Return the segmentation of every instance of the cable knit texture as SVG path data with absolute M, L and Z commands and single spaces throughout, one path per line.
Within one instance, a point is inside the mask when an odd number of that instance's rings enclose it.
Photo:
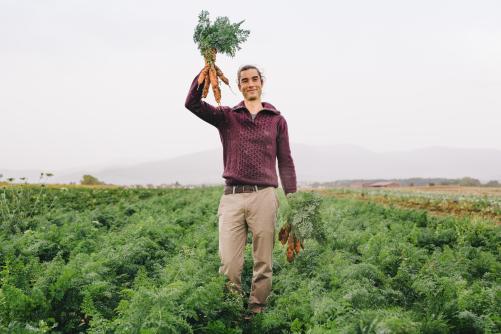
M 281 183 L 286 194 L 296 192 L 297 188 L 295 168 L 290 149 L 289 142 L 287 124 L 286 120 L 274 106 L 266 102 L 262 103 L 264 108 L 259 112 L 253 120 L 243 101 L 234 107 L 222 106 L 215 107 L 201 100 L 203 85 L 198 86 L 198 74 L 193 81 L 184 106 L 198 117 L 214 126 L 218 129 L 223 147 L 223 161 L 224 169 L 223 176 L 227 185 L 250 184 L 278 187 L 278 180 L 276 170 L 277 159 Z

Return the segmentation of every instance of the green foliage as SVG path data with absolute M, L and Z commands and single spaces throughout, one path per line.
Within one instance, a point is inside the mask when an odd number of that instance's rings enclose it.
M 100 181 L 97 178 L 91 175 L 83 175 L 82 179 L 80 182 L 81 185 L 101 185 L 105 183 Z
M 283 224 L 290 224 L 294 233 L 300 240 L 313 239 L 318 241 L 322 241 L 325 239 L 323 222 L 320 216 L 320 208 L 322 201 L 321 197 L 317 194 L 313 192 L 297 192 L 289 195 L 286 207 L 281 213 Z
M 282 220 L 309 212 L 310 223 L 321 227 L 321 239 L 310 227 L 304 228 L 305 248 L 292 264 L 286 262 L 280 244 L 276 243 L 273 255 L 273 286 L 266 311 L 249 322 L 242 321 L 247 299 L 226 288 L 226 279 L 219 274 L 217 208 L 222 190 L 219 186 L 195 189 L 44 189 L 45 196 L 37 205 L 53 204 L 50 211 L 40 210 L 26 217 L 23 228 L 0 229 L 0 333 L 15 333 L 369 333 L 499 333 L 501 329 L 501 290 L 499 286 L 501 227 L 479 220 L 432 216 L 421 210 L 407 210 L 385 207 L 368 202 L 345 200 L 299 192 L 280 207 Z M 246 261 L 242 277 L 244 291 L 248 293 L 252 274 L 251 248 L 248 244 L 245 255 Z M 28 206 L 38 200 L 34 196 L 27 202 Z M 295 205 L 302 202 L 302 209 Z
M 481 186 L 481 182 L 477 179 L 469 177 L 464 177 L 459 181 L 459 185 L 464 186 Z
M 501 185 L 499 182 L 500 181 L 495 180 L 491 180 L 489 181 L 484 185 L 487 187 L 500 187 Z
M 36 215 L 49 214 L 57 200 L 57 196 L 50 196 L 44 182 L 54 175 L 51 173 L 41 173 L 39 180 L 41 183 L 40 185 L 24 184 L 13 187 L 3 187 L 0 191 L 0 219 L 1 227 L 14 233 L 25 231 L 30 227 L 29 220 Z
M 250 31 L 239 28 L 244 21 L 236 23 L 231 23 L 227 17 L 217 17 L 213 23 L 210 21 L 209 12 L 204 10 L 199 15 L 199 21 L 195 29 L 193 37 L 195 44 L 196 42 L 202 55 L 205 57 L 211 49 L 216 49 L 217 53 L 222 53 L 232 57 L 235 55 L 236 51 L 241 49 L 240 44 L 246 41 Z

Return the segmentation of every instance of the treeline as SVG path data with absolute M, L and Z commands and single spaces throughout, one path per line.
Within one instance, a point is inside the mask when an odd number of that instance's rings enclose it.
M 469 186 L 484 187 L 498 187 L 501 186 L 498 180 L 493 180 L 483 183 L 477 179 L 469 177 L 465 177 L 454 179 L 442 178 L 417 178 L 395 179 L 357 179 L 339 180 L 327 182 L 315 182 L 307 184 L 312 187 L 348 187 L 354 184 L 369 184 L 379 182 L 393 182 L 398 183 L 402 186 L 424 186 L 447 185 Z

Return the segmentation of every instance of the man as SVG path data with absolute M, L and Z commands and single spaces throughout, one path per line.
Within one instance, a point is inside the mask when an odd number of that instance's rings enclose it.
M 282 186 L 286 195 L 296 192 L 296 176 L 294 164 L 290 151 L 287 124 L 280 112 L 273 105 L 261 101 L 263 78 L 257 66 L 247 65 L 238 69 L 238 87 L 243 96 L 244 100 L 232 108 L 225 106 L 214 107 L 201 99 L 204 84 L 198 85 L 198 74 L 193 81 L 184 106 L 198 117 L 217 128 L 223 145 L 223 156 L 225 189 L 220 201 L 218 210 L 219 224 L 219 255 L 221 259 L 220 273 L 224 273 L 235 288 L 241 292 L 241 273 L 244 261 L 244 253 L 248 228 L 253 234 L 253 273 L 249 304 L 251 314 L 262 312 L 271 289 L 272 281 L 272 253 L 275 237 L 275 227 L 279 202 L 275 189 L 279 186 L 275 167 L 277 159 Z

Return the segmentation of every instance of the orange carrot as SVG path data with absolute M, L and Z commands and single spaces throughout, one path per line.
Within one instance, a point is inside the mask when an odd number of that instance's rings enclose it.
M 292 234 L 289 234 L 288 239 L 288 249 L 292 249 L 293 251 L 294 247 L 294 238 Z
M 205 66 L 200 73 L 199 77 L 198 78 L 198 84 L 199 86 L 203 84 L 208 72 L 208 65 L 205 65 Z
M 214 65 L 212 64 L 209 69 L 209 73 L 210 83 L 212 87 L 215 99 L 218 104 L 220 104 L 221 96 L 221 94 L 217 77 L 217 74 Z
M 210 81 L 207 73 L 206 77 L 206 81 L 205 79 L 204 86 L 202 96 L 204 98 L 206 98 L 208 94 L 209 91 Z M 206 70 L 209 71 L 209 69 Z
M 225 76 L 220 68 L 216 65 L 215 66 L 216 72 L 218 77 L 227 85 L 229 85 L 229 81 Z
M 296 240 L 295 243 L 295 250 L 296 254 L 299 254 L 301 246 L 300 241 L 301 240 Z
M 209 69 L 209 74 L 210 82 L 213 87 L 217 86 L 218 82 L 217 81 L 217 76 L 216 71 L 213 65 L 211 65 Z
M 287 241 L 288 236 L 288 232 L 283 226 L 280 230 L 279 235 L 279 239 L 282 245 L 285 245 Z
M 287 251 L 287 258 L 288 262 L 292 262 L 294 259 L 294 252 L 292 248 L 288 248 Z
M 213 92 L 215 99 L 218 104 L 219 105 L 220 105 L 221 97 L 221 91 L 219 85 L 218 85 L 214 87 L 213 88 Z

